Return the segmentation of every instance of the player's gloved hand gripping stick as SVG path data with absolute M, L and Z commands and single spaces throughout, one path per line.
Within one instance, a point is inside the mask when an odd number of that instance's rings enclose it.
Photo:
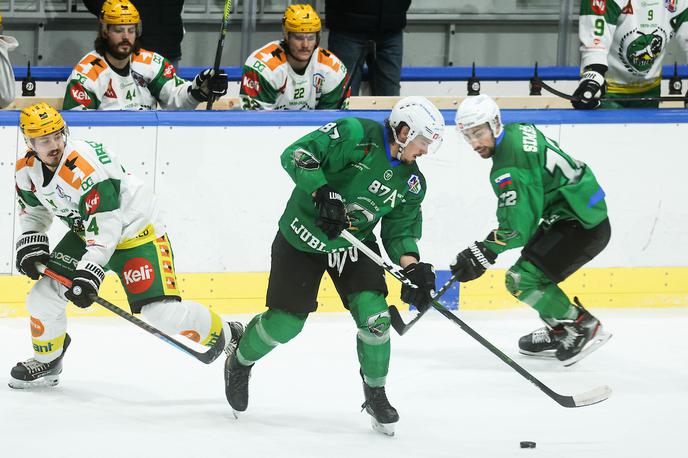
M 224 349 L 224 345 L 215 345 L 211 347 L 205 352 L 199 352 L 187 346 L 154 327 L 118 307 L 97 295 L 91 295 L 91 299 L 105 308 L 159 338 L 169 344 L 181 350 L 202 362 L 209 365 L 223 353 Z M 69 279 L 51 270 L 44 265 L 36 263 L 38 272 L 57 281 L 64 286 L 68 288 L 72 288 L 72 281 Z
M 525 378 L 536 386 L 561 406 L 568 408 L 586 406 L 598 403 L 608 399 L 611 394 L 611 388 L 605 385 L 575 396 L 567 396 L 556 393 L 546 385 L 540 381 L 470 327 L 455 315 L 437 302 L 436 297 L 431 302 L 432 306 L 444 316 L 452 321 L 468 334 L 489 350 Z M 345 229 L 340 235 L 346 240 L 403 283 L 410 282 L 401 272 L 399 268 L 388 263 L 349 232 Z

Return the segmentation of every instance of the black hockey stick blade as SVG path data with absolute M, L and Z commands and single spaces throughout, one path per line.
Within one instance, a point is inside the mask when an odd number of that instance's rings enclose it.
M 399 335 L 403 335 L 420 320 L 420 318 L 431 308 L 429 307 L 416 315 L 412 320 L 407 323 L 404 323 L 399 311 L 395 305 L 389 305 L 390 321 L 393 328 Z M 453 274 L 449 279 L 440 289 L 434 297 L 435 300 L 440 299 L 451 287 L 457 279 Z
M 577 395 L 571 396 L 562 395 L 554 391 L 518 364 L 474 330 L 454 314 L 436 301 L 432 301 L 432 306 L 447 318 L 453 322 L 482 345 L 517 372 L 537 387 L 560 405 L 567 408 L 583 407 L 599 403 L 607 399 L 611 396 L 611 388 L 605 385 Z
M 114 313 L 139 327 L 178 349 L 190 355 L 196 359 L 206 364 L 209 364 L 216 360 L 224 351 L 224 346 L 218 343 L 225 341 L 224 331 L 221 332 L 216 344 L 211 346 L 206 352 L 200 352 L 193 349 L 174 339 L 168 335 L 138 318 L 97 295 L 92 295 L 91 299 L 95 302 Z M 43 265 L 37 263 L 37 268 L 39 272 L 57 281 L 69 289 L 72 283 L 70 279 L 59 274 L 49 269 Z
M 612 100 L 622 102 L 682 102 L 684 103 L 688 101 L 687 97 L 680 96 L 676 97 L 668 96 L 661 96 L 659 97 L 633 97 L 614 99 L 607 99 L 603 97 L 599 100 Z M 580 101 L 581 99 L 557 90 L 543 81 L 541 81 L 542 88 L 555 95 L 570 101 Z

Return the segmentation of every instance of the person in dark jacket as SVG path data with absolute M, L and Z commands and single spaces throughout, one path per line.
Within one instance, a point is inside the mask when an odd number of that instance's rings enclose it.
M 325 0 L 326 25 L 329 30 L 328 49 L 341 59 L 353 77 L 351 88 L 351 95 L 358 95 L 362 72 L 362 68 L 355 69 L 356 63 L 366 50 L 368 41 L 372 41 L 376 44 L 374 50 L 368 50 L 366 61 L 369 71 L 369 79 L 372 95 L 387 96 L 398 96 L 400 92 L 401 67 L 403 51 L 403 30 L 406 24 L 406 14 L 412 0 Z
M 140 38 L 143 48 L 160 54 L 171 62 L 174 67 L 178 69 L 178 63 L 181 58 L 181 43 L 184 32 L 181 14 L 185 0 L 131 0 L 140 14 L 143 27 L 143 32 Z M 82 0 L 87 9 L 94 15 L 99 16 L 104 0 Z

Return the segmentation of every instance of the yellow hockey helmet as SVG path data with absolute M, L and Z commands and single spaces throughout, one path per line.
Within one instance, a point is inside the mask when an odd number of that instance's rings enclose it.
M 300 33 L 316 33 L 321 31 L 321 20 L 316 12 L 310 4 L 293 4 L 288 7 L 285 12 L 282 21 L 283 27 L 285 33 L 293 32 Z
M 28 140 L 50 134 L 65 129 L 66 125 L 60 113 L 51 106 L 44 102 L 41 102 L 22 109 L 20 116 L 20 128 L 24 136 Z
M 100 19 L 101 23 L 110 25 L 133 24 L 138 24 L 140 21 L 140 16 L 138 11 L 134 5 L 128 0 L 106 0 L 101 8 Z

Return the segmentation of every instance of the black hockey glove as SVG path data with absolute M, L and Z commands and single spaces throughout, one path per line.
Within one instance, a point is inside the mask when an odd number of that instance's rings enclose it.
M 33 280 L 38 280 L 40 275 L 36 267 L 36 263 L 47 264 L 50 257 L 48 238 L 46 234 L 34 231 L 30 231 L 23 234 L 16 243 L 16 266 L 19 272 L 27 276 Z
M 604 75 L 606 71 L 606 67 L 602 65 L 592 65 L 586 68 L 578 87 L 572 95 L 576 100 L 570 101 L 575 109 L 596 109 L 601 105 L 600 98 L 605 94 L 606 90 Z
M 418 288 L 414 288 L 405 284 L 402 285 L 401 294 L 401 300 L 407 303 L 413 304 L 421 313 L 429 307 L 434 294 L 436 278 L 434 268 L 430 263 L 418 262 L 406 266 L 401 272 Z
M 199 102 L 207 102 L 212 95 L 214 101 L 225 95 L 226 95 L 228 86 L 227 73 L 223 70 L 221 68 L 216 76 L 214 69 L 207 69 L 196 75 L 189 89 L 192 96 Z
M 81 308 L 88 308 L 93 302 L 92 296 L 97 294 L 105 275 L 104 269 L 97 264 L 81 260 L 77 265 L 72 282 L 72 286 L 65 294 L 66 298 L 72 302 L 77 306 Z
M 465 282 L 473 280 L 483 275 L 487 268 L 491 266 L 495 262 L 497 255 L 484 246 L 483 242 L 475 242 L 458 254 L 454 263 L 450 267 L 452 274 L 461 282 Z
M 316 207 L 319 211 L 319 215 L 316 221 L 316 225 L 327 235 L 328 239 L 332 240 L 338 237 L 344 229 L 348 229 L 349 225 L 342 196 L 328 185 L 324 185 L 315 192 L 314 201 Z

